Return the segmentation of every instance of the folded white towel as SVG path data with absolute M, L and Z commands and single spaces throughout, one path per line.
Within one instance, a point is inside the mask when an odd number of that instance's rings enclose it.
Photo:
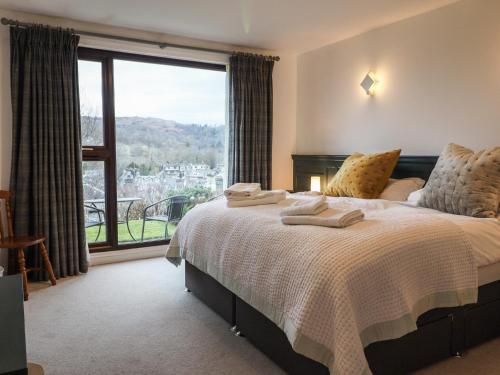
M 226 198 L 229 202 L 229 200 L 234 201 L 246 201 L 250 200 L 261 199 L 269 197 L 273 195 L 274 194 L 273 191 L 261 191 L 261 192 L 255 195 L 249 197 L 237 196 L 227 196 Z
M 259 199 L 234 200 L 227 200 L 227 207 L 231 208 L 240 207 L 246 207 L 251 206 L 271 204 L 275 204 L 285 199 L 286 199 L 286 191 L 282 190 L 274 190 L 269 192 L 273 193 L 266 197 Z
M 281 218 L 282 224 L 295 225 L 310 225 L 343 228 L 363 220 L 364 214 L 361 210 L 343 211 L 330 208 L 315 216 L 304 215 L 298 216 L 285 216 Z
M 309 196 L 317 196 L 324 195 L 320 192 L 314 191 L 305 191 L 303 192 L 299 192 L 295 193 L 296 195 Z
M 328 206 L 325 196 L 320 196 L 314 199 L 306 200 L 301 200 L 297 201 L 290 206 L 283 209 L 280 213 L 281 216 L 311 215 L 316 215 L 326 210 Z
M 236 183 L 224 191 L 224 195 L 227 197 L 251 197 L 256 195 L 261 192 L 261 188 L 260 183 Z

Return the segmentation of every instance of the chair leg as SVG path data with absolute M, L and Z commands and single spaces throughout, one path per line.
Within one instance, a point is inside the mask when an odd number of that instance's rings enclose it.
M 95 239 L 95 242 L 98 242 L 99 237 L 101 232 L 101 228 L 102 226 L 100 223 L 98 226 L 98 231 L 97 235 Z
M 168 239 L 169 237 L 168 226 L 169 222 L 167 220 L 165 228 L 165 239 Z
M 145 228 L 146 220 L 147 219 L 143 218 L 142 230 L 141 237 L 141 242 L 145 241 L 144 240 L 144 236 Z
M 41 254 L 46 270 L 48 273 L 49 279 L 51 283 L 52 286 L 56 285 L 56 279 L 54 275 L 53 269 L 50 262 L 47 250 L 43 242 L 40 243 L 40 248 Z
M 18 252 L 18 256 L 19 270 L 22 276 L 23 283 L 24 299 L 26 301 L 27 301 L 29 297 L 28 288 L 27 276 L 25 260 L 24 249 L 19 247 Z

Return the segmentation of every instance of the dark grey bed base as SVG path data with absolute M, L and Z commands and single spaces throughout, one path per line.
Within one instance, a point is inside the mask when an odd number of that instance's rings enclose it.
M 500 281 L 479 287 L 479 303 L 461 307 L 432 310 L 422 315 L 417 321 L 418 329 L 398 339 L 373 343 L 364 350 L 373 374 L 395 375 L 406 374 L 451 356 L 458 355 L 470 348 L 500 335 Z M 283 331 L 263 315 L 235 295 L 208 275 L 186 262 L 186 287 L 196 296 L 220 315 L 232 326 L 237 326 L 238 331 L 287 372 L 293 375 L 325 375 L 329 373 L 326 367 L 293 351 Z M 322 176 L 323 189 L 347 156 L 341 155 L 293 155 L 294 165 L 294 191 L 309 190 L 310 176 Z M 401 156 L 393 174 L 393 178 L 418 177 L 427 180 L 437 160 L 435 156 Z
M 470 348 L 500 335 L 500 281 L 479 287 L 479 300 L 477 304 L 454 308 L 436 309 L 423 314 L 418 321 L 418 330 L 408 334 L 398 339 L 379 342 L 370 345 L 364 350 L 373 374 L 395 375 L 406 374 L 451 356 L 459 354 Z M 187 262 L 185 263 L 186 287 L 195 295 L 227 321 L 229 326 L 237 326 L 238 331 L 288 373 L 294 375 L 329 375 L 328 369 L 321 364 L 294 352 L 283 331 L 263 315 L 231 292 L 208 275 Z

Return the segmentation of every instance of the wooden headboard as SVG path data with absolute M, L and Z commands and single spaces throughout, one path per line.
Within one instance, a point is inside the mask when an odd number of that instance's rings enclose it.
M 292 155 L 293 163 L 293 191 L 305 191 L 310 190 L 310 180 L 311 176 L 321 176 L 321 180 L 322 190 L 324 190 L 330 180 L 338 170 L 348 155 Z M 437 161 L 438 156 L 401 156 L 395 169 L 392 176 L 394 178 L 417 177 L 427 180 L 429 177 Z

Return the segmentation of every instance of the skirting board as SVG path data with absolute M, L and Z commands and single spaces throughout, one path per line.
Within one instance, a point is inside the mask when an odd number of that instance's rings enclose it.
M 122 250 L 111 251 L 96 253 L 90 255 L 90 262 L 91 266 L 122 262 L 126 261 L 163 257 L 166 253 L 168 245 L 158 245 L 160 246 L 155 246 L 138 248 Z

